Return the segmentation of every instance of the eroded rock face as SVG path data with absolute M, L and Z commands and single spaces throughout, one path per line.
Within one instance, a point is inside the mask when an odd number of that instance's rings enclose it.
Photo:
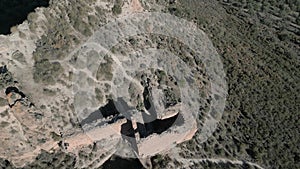
M 0 110 L 1 112 L 0 120 L 1 128 L 1 146 L 0 150 L 3 157 L 7 158 L 12 161 L 15 165 L 22 165 L 28 160 L 33 160 L 32 156 L 27 156 L 28 153 L 34 155 L 38 155 L 39 151 L 35 151 L 41 146 L 45 143 L 51 141 L 50 135 L 47 132 L 47 128 L 45 124 L 46 120 L 43 112 L 36 108 L 35 106 L 25 94 L 20 90 L 21 86 L 16 82 L 11 75 L 11 81 L 14 81 L 13 86 L 9 85 L 12 83 L 1 83 L 5 89 L 2 89 L 0 94 L 1 100 Z M 1 75 L 6 74 L 12 75 L 5 65 L 2 69 Z

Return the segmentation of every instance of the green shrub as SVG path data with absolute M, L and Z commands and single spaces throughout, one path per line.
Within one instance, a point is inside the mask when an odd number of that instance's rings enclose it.
M 112 11 L 114 15 L 118 15 L 122 13 L 122 4 L 123 6 L 122 0 L 116 0 L 116 1 L 112 9 Z
M 42 59 L 41 61 L 35 62 L 33 75 L 34 79 L 35 82 L 38 83 L 50 84 L 51 85 L 55 84 L 60 75 L 63 73 L 63 69 L 64 70 L 59 62 L 51 62 L 47 59 Z

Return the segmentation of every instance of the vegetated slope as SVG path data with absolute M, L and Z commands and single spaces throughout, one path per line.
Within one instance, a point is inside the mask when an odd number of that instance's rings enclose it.
M 45 151 L 42 151 L 36 158 L 36 160 L 30 164 L 29 164 L 23 168 L 26 169 L 35 169 L 58 168 L 73 168 L 75 167 L 76 157 L 72 155 L 68 154 L 64 152 L 60 151 L 54 153 L 50 153 Z M 0 158 L 0 168 L 7 169 L 12 169 L 16 168 L 15 166 L 8 161 Z
M 203 158 L 224 157 L 254 162 L 265 168 L 300 168 L 299 160 L 300 152 L 299 144 L 300 140 L 298 135 L 299 129 L 300 102 L 299 95 L 300 90 L 299 57 L 299 44 L 300 40 L 299 33 L 299 4 L 291 2 L 287 3 L 283 1 L 270 1 L 262 3 L 258 1 L 249 2 L 239 1 L 200 2 L 196 0 L 181 0 L 176 4 L 169 4 L 168 11 L 174 14 L 196 22 L 204 31 L 210 35 L 213 42 L 223 59 L 229 90 L 226 107 L 223 118 L 214 136 L 202 145 L 197 143 L 197 138 L 181 146 L 187 151 L 181 155 L 187 158 Z M 279 10 L 284 7 L 285 13 Z M 212 164 L 204 168 L 209 168 Z

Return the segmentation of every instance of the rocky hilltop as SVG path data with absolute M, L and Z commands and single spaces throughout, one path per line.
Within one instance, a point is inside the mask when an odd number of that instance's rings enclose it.
M 299 122 L 299 60 L 300 50 L 299 1 L 220 1 L 205 2 L 193 0 L 66 0 L 64 1 L 51 1 L 48 8 L 36 8 L 22 24 L 11 28 L 11 35 L 0 35 L 0 123 L 1 127 L 0 168 L 106 168 L 124 163 L 133 168 L 300 168 L 299 158 L 300 154 L 298 130 Z M 103 53 L 94 42 L 101 37 L 101 28 L 116 20 L 144 12 L 161 12 L 170 14 L 194 23 L 198 29 L 203 30 L 203 39 L 209 38 L 216 49 L 214 54 L 219 55 L 224 66 L 227 84 L 216 89 L 228 89 L 228 93 L 215 93 L 214 86 L 209 83 L 212 79 L 205 66 L 205 62 L 197 60 L 197 53 L 181 39 L 152 33 L 137 35 L 120 40 L 118 44 L 111 48 L 111 53 Z M 180 77 L 176 69 L 184 71 L 191 88 L 186 92 L 193 98 L 189 103 L 200 108 L 192 115 L 184 105 L 182 85 L 187 85 L 174 77 Z M 151 56 L 161 58 L 158 62 L 164 63 L 171 69 L 144 69 L 143 66 L 156 63 L 141 56 Z M 211 110 L 212 103 L 223 97 L 227 97 L 223 114 Z M 156 54 L 147 49 L 166 50 L 170 52 Z M 204 139 L 203 131 L 214 131 L 212 135 Z M 117 98 L 113 93 L 130 97 Z M 104 39 L 108 42 L 113 35 L 109 34 Z M 140 67 L 142 71 L 136 71 L 132 68 Z M 166 56 L 171 56 L 180 60 L 170 59 Z M 157 63 L 156 67 L 165 68 Z M 186 25 L 192 30 L 192 26 Z

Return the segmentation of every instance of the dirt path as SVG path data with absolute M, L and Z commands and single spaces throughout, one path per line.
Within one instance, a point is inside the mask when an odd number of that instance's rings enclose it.
M 142 12 L 143 10 L 143 8 L 139 0 L 132 0 L 131 5 L 131 11 L 134 12 Z

